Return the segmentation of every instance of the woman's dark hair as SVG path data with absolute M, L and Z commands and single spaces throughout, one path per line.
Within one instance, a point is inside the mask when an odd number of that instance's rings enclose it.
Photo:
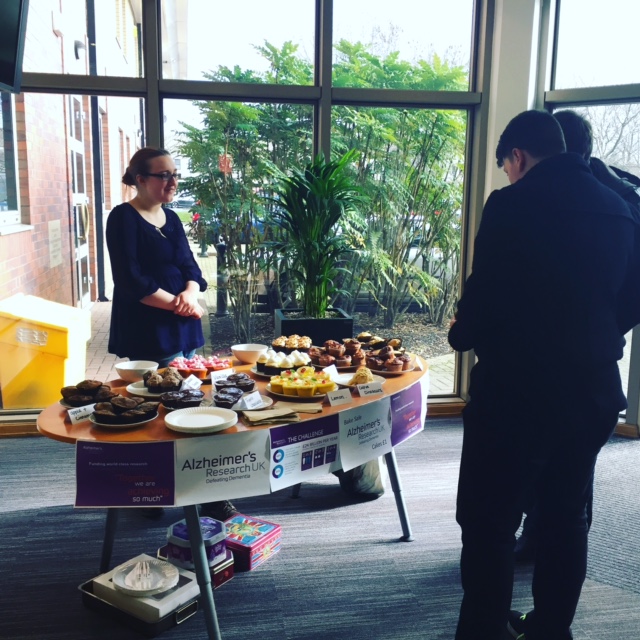
M 171 155 L 166 149 L 150 147 L 143 147 L 134 153 L 122 178 L 122 182 L 126 185 L 131 186 L 136 186 L 136 175 L 143 175 L 149 171 L 149 161 L 157 157 Z
M 500 137 L 496 150 L 496 158 L 498 167 L 502 167 L 506 158 L 510 158 L 514 147 L 528 152 L 535 158 L 540 159 L 563 153 L 566 149 L 562 130 L 559 123 L 549 112 L 541 110 L 529 110 L 519 114 L 510 121 Z
M 560 124 L 564 135 L 567 151 L 580 154 L 587 162 L 591 156 L 593 148 L 593 134 L 591 125 L 583 116 L 572 110 L 564 110 L 553 113 L 553 115 Z

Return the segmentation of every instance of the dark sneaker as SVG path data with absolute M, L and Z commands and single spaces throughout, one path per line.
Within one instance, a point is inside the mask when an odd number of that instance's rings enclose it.
M 527 625 L 527 619 L 528 615 L 518 611 L 512 610 L 509 615 L 507 629 L 511 636 L 517 640 L 526 640 L 526 636 L 525 633 Z
M 238 512 L 230 501 L 215 501 L 217 502 L 203 503 L 199 509 L 200 516 L 209 517 L 218 520 L 223 521 L 237 514 Z

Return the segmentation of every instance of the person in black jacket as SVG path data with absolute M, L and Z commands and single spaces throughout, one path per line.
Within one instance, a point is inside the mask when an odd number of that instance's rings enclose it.
M 640 195 L 638 191 L 640 184 L 640 178 L 618 168 L 607 165 L 601 159 L 592 157 L 593 141 L 593 135 L 592 128 L 588 120 L 573 110 L 562 110 L 553 114 L 562 128 L 567 152 L 579 153 L 588 163 L 593 174 L 601 183 L 618 193 L 628 204 L 639 225 L 640 225 Z M 537 538 L 537 521 L 535 505 L 535 498 L 532 494 L 525 505 L 525 518 L 523 522 L 522 533 L 516 542 L 515 553 L 515 562 L 529 562 L 534 560 Z M 590 500 L 587 506 L 588 525 L 590 526 L 592 517 L 592 501 Z M 623 334 L 633 326 L 633 320 L 630 327 L 626 322 L 627 329 L 621 326 Z M 636 229 L 636 237 L 640 234 Z M 640 256 L 640 250 L 636 255 Z
M 470 400 L 464 410 L 464 432 L 458 489 L 456 517 L 462 532 L 461 578 L 464 591 L 455 640 L 496 640 L 505 636 L 510 614 L 513 577 L 515 535 L 522 517 L 524 488 L 534 479 L 540 528 L 533 582 L 534 611 L 526 616 L 526 640 L 566 640 L 572 638 L 570 629 L 586 573 L 587 545 L 586 507 L 592 487 L 591 480 L 597 456 L 614 429 L 620 412 L 626 405 L 617 364 L 625 343 L 619 325 L 622 289 L 638 275 L 629 272 L 633 254 L 634 221 L 628 206 L 617 194 L 600 184 L 579 154 L 566 153 L 562 130 L 554 117 L 545 111 L 526 111 L 513 118 L 501 135 L 496 151 L 497 164 L 506 171 L 511 186 L 492 192 L 486 203 L 475 243 L 472 273 L 467 280 L 449 334 L 450 345 L 459 352 L 473 349 L 478 360 L 471 373 Z

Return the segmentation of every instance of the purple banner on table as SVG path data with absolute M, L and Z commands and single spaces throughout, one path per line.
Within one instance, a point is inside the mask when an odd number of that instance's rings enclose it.
M 76 507 L 143 507 L 170 506 L 174 504 L 175 487 L 174 442 L 140 443 L 111 443 L 88 441 L 78 441 L 76 448 Z
M 393 447 L 413 436 L 424 428 L 424 415 L 423 404 L 426 404 L 426 396 L 423 401 L 423 387 L 419 382 L 408 388 L 391 396 L 392 429 L 391 434 L 391 442 Z
M 270 474 L 271 490 L 275 491 L 304 481 L 340 468 L 338 445 L 339 441 L 339 422 L 337 414 L 324 417 L 281 426 L 270 429 L 270 444 L 271 448 L 270 465 Z

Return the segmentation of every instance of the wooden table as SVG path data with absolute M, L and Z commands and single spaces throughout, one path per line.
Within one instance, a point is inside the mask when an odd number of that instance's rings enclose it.
M 167 428 L 164 421 L 167 411 L 160 405 L 158 417 L 136 429 L 99 429 L 87 420 L 74 425 L 68 419 L 67 409 L 58 402 L 42 410 L 37 420 L 38 431 L 47 437 L 74 445 L 79 440 L 116 443 L 161 442 L 193 437 L 188 434 L 175 432 Z M 184 505 L 184 511 L 190 538 L 192 552 L 209 638 L 216 640 L 221 640 L 211 585 L 210 573 L 201 530 L 197 505 Z M 352 404 L 333 407 L 325 403 L 321 414 L 300 414 L 301 420 L 311 420 L 377 401 L 395 394 L 421 381 L 428 373 L 426 364 L 418 359 L 423 368 L 408 372 L 400 376 L 388 377 L 383 386 L 384 396 L 361 397 L 354 392 Z M 403 532 L 401 541 L 409 541 L 413 539 L 399 476 L 394 449 L 384 454 Z M 118 514 L 118 508 L 108 508 L 100 569 L 101 573 L 108 570 L 115 536 Z M 270 395 L 266 388 L 269 379 L 250 373 L 252 366 L 234 363 L 235 372 L 249 372 L 256 380 L 256 388 L 262 395 Z M 275 425 L 260 427 L 247 427 L 240 420 L 236 425 L 218 433 L 229 434 L 260 429 L 268 429 Z M 107 382 L 113 390 L 124 396 L 131 396 L 126 389 L 128 384 L 120 379 Z M 210 395 L 211 385 L 202 385 L 206 397 Z M 279 400 L 284 399 L 272 394 L 273 398 Z

